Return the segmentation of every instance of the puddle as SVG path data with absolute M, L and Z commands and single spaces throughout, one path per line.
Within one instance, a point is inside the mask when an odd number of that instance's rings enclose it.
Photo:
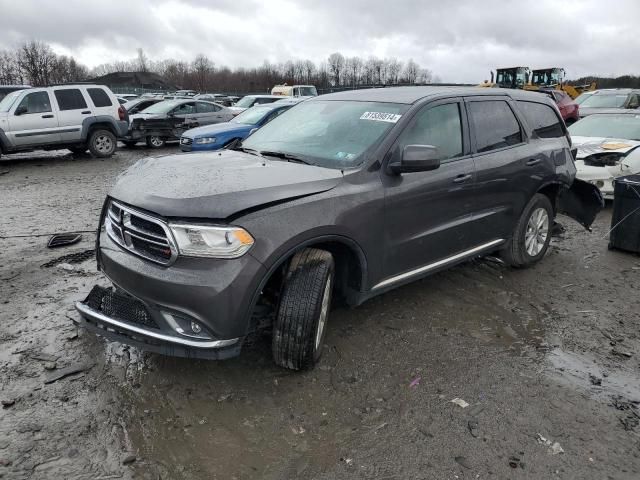
M 554 349 L 548 354 L 548 359 L 555 370 L 552 374 L 568 385 L 586 390 L 595 396 L 610 397 L 615 394 L 633 401 L 640 401 L 640 379 L 637 374 L 623 366 L 614 366 L 610 368 L 602 367 L 602 360 L 592 355 L 570 352 L 559 349 Z M 592 384 L 592 378 L 601 379 L 601 385 Z

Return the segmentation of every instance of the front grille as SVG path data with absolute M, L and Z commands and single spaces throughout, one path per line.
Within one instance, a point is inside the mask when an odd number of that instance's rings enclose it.
M 145 259 L 165 265 L 171 263 L 177 257 L 177 251 L 168 227 L 164 221 L 125 206 L 110 200 L 104 222 L 106 231 L 110 238 L 123 248 Z
M 114 319 L 140 325 L 149 328 L 159 329 L 158 326 L 147 310 L 144 304 L 138 300 L 114 291 L 96 285 L 93 288 L 83 303 L 84 303 L 92 309 L 102 313 L 107 316 Z

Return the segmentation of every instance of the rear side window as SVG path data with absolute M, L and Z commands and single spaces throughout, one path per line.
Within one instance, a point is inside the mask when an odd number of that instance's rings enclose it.
M 89 88 L 87 90 L 92 101 L 95 107 L 99 108 L 100 107 L 107 107 L 112 106 L 112 102 L 108 95 L 103 89 L 97 88 Z
M 557 138 L 566 136 L 560 120 L 556 114 L 553 108 L 547 105 L 532 102 L 522 101 L 517 101 L 518 106 L 538 137 L 543 138 Z
M 27 94 L 22 100 L 17 108 L 18 110 L 22 107 L 26 108 L 26 114 L 43 113 L 47 112 L 51 112 L 51 106 L 49 96 L 47 92 L 43 91 L 44 92 L 36 92 Z
M 221 108 L 216 105 L 209 103 L 201 102 L 199 102 L 195 105 L 197 105 L 197 112 L 200 113 L 210 113 L 215 112 L 221 110 L 219 109 Z
M 437 147 L 440 154 L 440 159 L 444 160 L 461 156 L 463 152 L 461 119 L 458 102 L 436 106 L 431 108 L 427 107 L 418 113 L 412 123 L 402 134 L 399 141 L 401 149 L 408 145 L 431 145 Z
M 475 101 L 469 103 L 469 110 L 471 122 L 475 132 L 477 151 L 480 153 L 516 145 L 522 142 L 522 135 L 519 124 L 514 114 L 506 101 L 497 100 L 495 101 Z
M 61 111 L 83 109 L 87 108 L 87 105 L 83 96 L 79 89 L 67 89 L 63 90 L 55 90 L 55 96 Z

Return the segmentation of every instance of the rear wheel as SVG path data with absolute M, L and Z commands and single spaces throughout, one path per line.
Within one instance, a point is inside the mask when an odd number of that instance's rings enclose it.
M 272 352 L 275 363 L 283 367 L 294 370 L 302 370 L 314 367 L 321 355 L 332 296 L 334 273 L 334 261 L 332 255 L 324 250 L 308 248 L 296 254 L 292 259 L 283 283 L 280 301 L 273 329 Z
M 163 138 L 159 136 L 150 136 L 146 138 L 146 143 L 149 148 L 161 148 L 166 145 L 166 140 Z
M 117 145 L 117 140 L 115 135 L 111 131 L 103 129 L 98 129 L 91 132 L 88 144 L 91 154 L 99 158 L 104 158 L 112 156 L 115 152 Z
M 542 194 L 536 194 L 526 206 L 515 228 L 512 236 L 502 251 L 502 256 L 506 263 L 514 267 L 527 267 L 537 262 L 546 254 L 551 238 L 551 228 L 553 221 L 553 209 L 549 198 Z

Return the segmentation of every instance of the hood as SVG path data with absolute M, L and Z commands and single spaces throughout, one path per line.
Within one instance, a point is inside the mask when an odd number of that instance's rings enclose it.
M 605 114 L 610 113 L 608 114 L 614 113 L 612 114 L 626 113 L 630 110 L 622 108 L 602 108 L 584 107 L 580 104 L 579 111 L 579 115 L 581 118 L 593 114 Z
M 602 137 L 592 137 L 572 136 L 572 145 L 578 149 L 577 158 L 582 159 L 595 154 L 614 152 L 619 153 L 626 153 L 640 146 L 640 141 L 622 139 L 618 139 Z
M 340 170 L 330 169 L 255 156 L 243 152 L 226 150 L 220 152 L 194 153 L 143 159 L 132 166 L 121 175 L 110 195 L 114 198 L 130 205 L 167 217 L 223 219 L 244 210 L 297 197 L 320 193 L 332 189 L 342 181 L 343 176 Z
M 257 127 L 250 125 L 240 123 L 228 122 L 202 126 L 188 130 L 181 135 L 190 138 L 196 138 L 196 137 L 213 135 L 223 133 L 228 133 L 232 132 L 250 130 Z
M 227 107 L 228 109 L 235 113 L 240 113 L 246 110 L 248 108 L 244 107 L 230 106 L 232 107 Z

